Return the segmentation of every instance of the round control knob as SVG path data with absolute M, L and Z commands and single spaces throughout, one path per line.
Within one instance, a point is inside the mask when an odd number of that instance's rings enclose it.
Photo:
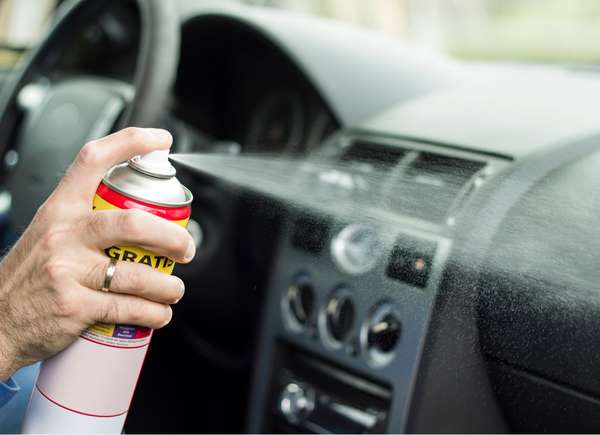
M 332 241 L 331 249 L 333 260 L 340 269 L 348 274 L 355 275 L 363 274 L 371 270 L 377 263 L 381 253 L 381 243 L 375 230 L 368 226 L 360 224 L 351 224 L 343 229 Z
M 289 324 L 296 329 L 300 329 L 309 324 L 313 314 L 315 302 L 315 294 L 313 286 L 308 276 L 302 274 L 289 286 L 284 301 L 284 312 L 288 319 Z
M 382 367 L 390 363 L 395 356 L 397 346 L 401 338 L 402 328 L 401 322 L 396 310 L 390 303 L 383 303 L 375 306 L 372 311 L 368 319 L 361 327 L 360 338 L 361 347 L 368 363 L 374 367 Z
M 394 349 L 399 340 L 401 332 L 401 326 L 399 321 L 392 312 L 383 317 L 380 321 L 372 325 L 369 330 L 367 339 L 369 348 L 384 353 L 389 353 Z
M 319 331 L 323 344 L 332 349 L 338 349 L 342 347 L 344 342 L 351 332 L 353 328 L 355 320 L 355 306 L 352 297 L 351 291 L 346 287 L 342 287 L 334 290 L 328 301 L 319 312 L 318 323 Z
M 302 386 L 295 382 L 291 382 L 284 388 L 280 396 L 279 405 L 279 410 L 289 423 L 293 424 L 297 424 L 308 418 L 313 411 L 315 406 L 315 391 L 310 387 Z
M 327 305 L 326 311 L 327 313 L 327 324 L 328 330 L 334 340 L 341 342 L 345 339 L 352 329 L 355 317 L 355 311 L 354 304 L 349 294 L 341 294 L 332 298 Z

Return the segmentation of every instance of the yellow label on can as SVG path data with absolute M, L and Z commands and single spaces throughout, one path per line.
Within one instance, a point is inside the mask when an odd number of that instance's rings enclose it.
M 145 346 L 149 343 L 151 334 L 151 329 L 127 325 L 119 325 L 97 324 L 92 326 L 82 333 L 81 337 L 97 343 L 120 348 L 128 348 Z M 147 265 L 167 274 L 172 274 L 175 264 L 172 259 L 135 246 L 111 246 L 104 250 L 106 255 L 111 258 L 121 261 L 132 261 Z M 97 211 L 116 209 L 120 208 L 105 200 L 96 194 L 93 201 L 93 209 Z M 189 219 L 173 220 L 172 222 L 185 228 Z

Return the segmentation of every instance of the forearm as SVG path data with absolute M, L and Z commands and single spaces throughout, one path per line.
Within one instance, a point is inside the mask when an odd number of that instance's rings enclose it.
M 18 332 L 14 330 L 16 326 L 11 320 L 11 305 L 10 301 L 11 297 L 11 289 L 14 279 L 18 276 L 19 266 L 18 268 L 19 261 L 23 262 L 25 258 L 19 258 L 21 250 L 17 248 L 18 242 L 12 249 L 10 253 L 4 257 L 0 263 L 0 317 L 2 320 L 0 322 L 0 383 L 8 380 L 17 369 L 15 345 L 12 335 Z

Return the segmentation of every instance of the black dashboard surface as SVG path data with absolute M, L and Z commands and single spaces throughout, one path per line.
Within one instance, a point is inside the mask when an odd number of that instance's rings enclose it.
M 522 77 L 513 71 L 499 70 L 489 77 L 489 69 L 470 85 L 434 92 L 399 105 L 363 123 L 361 130 L 434 142 L 443 146 L 510 158 L 513 162 L 507 169 L 492 177 L 464 212 L 457 230 L 457 243 L 447 270 L 430 336 L 430 344 L 420 376 L 424 386 L 415 397 L 415 430 L 425 427 L 433 431 L 462 430 L 468 426 L 468 412 L 455 407 L 457 402 L 476 402 L 483 393 L 468 395 L 467 390 L 477 391 L 487 377 L 510 428 L 517 431 L 598 431 L 598 362 L 600 347 L 597 338 L 598 271 L 596 258 L 600 241 L 594 229 L 598 211 L 598 112 L 595 106 L 599 82 L 597 77 L 570 71 L 530 70 L 525 66 Z M 449 394 L 458 400 L 452 404 L 438 400 L 439 394 Z M 429 426 L 428 422 L 444 419 L 446 424 Z M 447 409 L 445 413 L 437 413 L 433 404 Z M 485 362 L 480 363 L 480 352 L 484 354 Z M 478 373 L 485 366 L 487 373 Z
M 513 206 L 496 234 L 482 273 L 479 309 L 483 350 L 492 361 L 492 370 L 502 402 L 516 427 L 532 431 L 597 431 L 600 393 L 600 342 L 598 337 L 600 312 L 599 273 L 597 258 L 600 240 L 595 230 L 599 208 L 598 194 L 600 186 L 597 167 L 600 162 L 598 151 L 592 152 L 553 170 L 533 185 Z

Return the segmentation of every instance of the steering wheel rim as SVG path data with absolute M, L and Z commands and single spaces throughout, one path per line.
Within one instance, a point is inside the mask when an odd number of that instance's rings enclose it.
M 104 79 L 88 80 L 96 85 L 85 89 L 80 82 L 78 90 L 73 87 L 69 90 L 71 100 L 77 92 L 82 97 L 78 104 L 81 111 L 90 110 L 87 106 L 87 89 L 91 89 L 102 100 L 94 110 L 106 110 L 116 95 L 123 98 L 122 104 L 117 107 L 118 112 L 97 125 L 88 125 L 87 135 L 72 139 L 69 149 L 60 149 L 55 152 L 65 154 L 51 161 L 47 169 L 45 164 L 41 169 L 54 172 L 34 177 L 23 163 L 27 156 L 36 156 L 36 146 L 42 150 L 35 138 L 27 138 L 32 123 L 25 120 L 16 129 L 19 112 L 17 103 L 19 92 L 44 71 L 51 71 L 74 30 L 79 29 L 99 16 L 112 3 L 104 0 L 71 0 L 62 4 L 56 14 L 55 19 L 42 42 L 25 56 L 0 93 L 0 156 L 4 156 L 9 149 L 27 152 L 12 171 L 5 169 L 2 173 L 15 197 L 19 197 L 17 211 L 11 210 L 11 221 L 18 226 L 26 225 L 33 216 L 37 208 L 58 181 L 60 174 L 74 157 L 81 146 L 81 138 L 89 139 L 106 134 L 113 130 L 131 125 L 146 127 L 156 125 L 168 98 L 177 72 L 180 43 L 179 20 L 175 2 L 160 0 L 135 0 L 141 23 L 141 33 L 133 83 L 133 92 L 126 92 L 124 83 Z M 91 111 L 84 120 L 98 122 Z M 24 118 L 40 118 L 40 114 L 26 114 Z M 28 189 L 28 184 L 37 183 L 37 189 Z M 97 112 L 97 118 L 106 117 L 106 113 Z M 44 127 L 53 126 L 47 119 Z M 46 109 L 35 109 L 39 112 Z

